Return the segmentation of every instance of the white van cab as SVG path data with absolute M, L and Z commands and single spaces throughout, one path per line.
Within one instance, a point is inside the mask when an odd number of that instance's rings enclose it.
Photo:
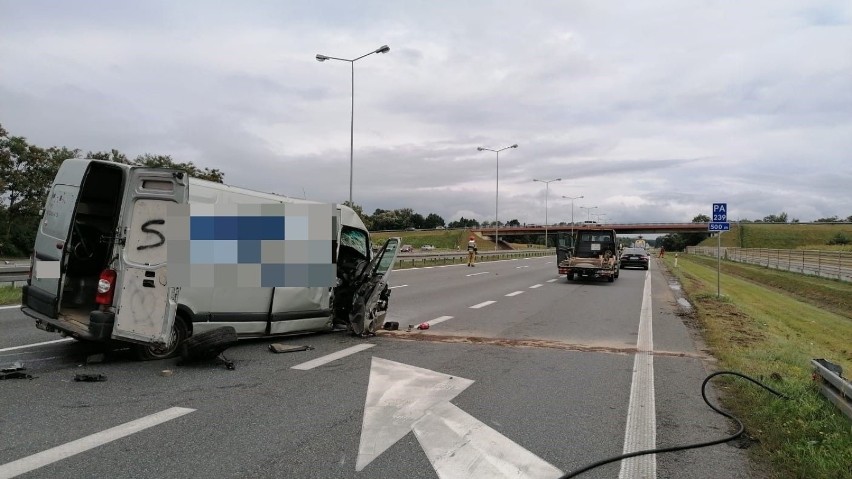
M 337 284 L 329 287 L 235 287 L 229 286 L 181 287 L 169 282 L 165 230 L 169 204 L 204 204 L 216 207 L 252 204 L 322 204 L 190 178 L 182 171 L 164 168 L 150 168 L 96 160 L 70 159 L 63 162 L 52 184 L 35 240 L 30 278 L 22 293 L 22 312 L 35 319 L 36 327 L 86 341 L 123 341 L 132 343 L 140 359 L 157 359 L 172 356 L 186 337 L 225 326 L 232 326 L 240 337 L 256 337 L 345 328 L 358 335 L 374 334 L 384 323 L 390 292 L 386 283 L 399 249 L 400 238 L 390 238 L 376 254 L 371 253 L 370 236 L 363 222 L 351 208 L 336 204 L 331 256 Z

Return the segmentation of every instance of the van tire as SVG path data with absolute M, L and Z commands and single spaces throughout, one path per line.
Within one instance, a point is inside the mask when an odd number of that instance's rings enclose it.
M 201 360 L 214 358 L 236 343 L 238 338 L 235 328 L 228 326 L 218 328 L 191 336 L 184 341 L 180 349 L 183 360 Z
M 188 329 L 186 324 L 180 316 L 176 316 L 174 322 L 172 333 L 172 344 L 167 348 L 161 348 L 148 345 L 133 345 L 134 352 L 137 358 L 144 361 L 151 360 L 157 360 L 170 358 L 176 355 L 182 343 L 187 339 L 188 333 Z

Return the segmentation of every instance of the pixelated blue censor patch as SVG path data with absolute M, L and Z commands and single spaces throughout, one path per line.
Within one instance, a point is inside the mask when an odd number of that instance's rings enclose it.
M 240 204 L 236 205 L 170 204 L 166 226 L 169 287 L 333 287 L 336 283 L 336 268 L 332 261 L 332 249 L 339 222 L 337 208 L 332 204 Z

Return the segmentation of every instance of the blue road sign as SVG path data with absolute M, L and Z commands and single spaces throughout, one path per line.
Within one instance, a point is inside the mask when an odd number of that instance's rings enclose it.
M 730 229 L 730 223 L 726 222 L 711 222 L 708 226 L 708 231 L 729 231 Z
M 711 222 L 727 222 L 727 203 L 713 203 L 713 210 Z M 725 228 L 726 230 L 729 228 Z

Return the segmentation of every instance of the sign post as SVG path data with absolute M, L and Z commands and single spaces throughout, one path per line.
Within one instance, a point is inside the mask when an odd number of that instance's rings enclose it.
M 713 203 L 712 219 L 708 226 L 708 230 L 712 232 L 716 232 L 718 238 L 717 249 L 717 298 L 720 298 L 720 280 L 721 258 L 721 235 L 723 231 L 730 231 L 730 224 L 727 220 L 727 203 Z

